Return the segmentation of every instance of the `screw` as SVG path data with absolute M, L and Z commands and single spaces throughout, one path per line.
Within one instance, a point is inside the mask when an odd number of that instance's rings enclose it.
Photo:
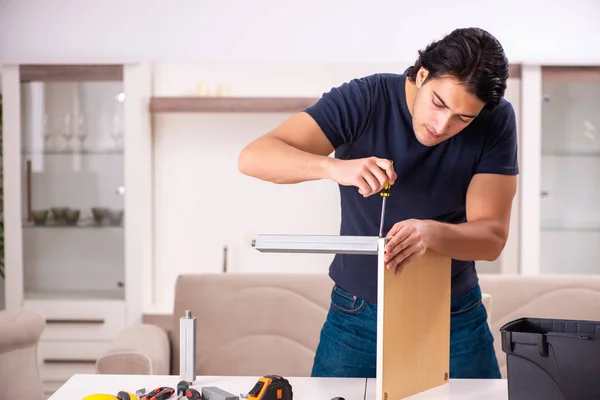
M 448 379 L 448 375 L 447 371 L 444 375 L 444 380 L 447 381 Z
M 388 399 L 388 395 L 386 391 L 385 393 L 384 391 L 383 400 L 387 400 Z

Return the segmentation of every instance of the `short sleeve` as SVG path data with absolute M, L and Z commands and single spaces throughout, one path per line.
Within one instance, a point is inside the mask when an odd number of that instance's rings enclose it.
M 506 101 L 505 103 L 500 105 L 492 114 L 484 142 L 484 146 L 480 160 L 475 173 L 485 173 L 511 175 L 515 175 L 519 173 L 518 155 L 518 143 L 515 112 L 510 102 Z
M 336 150 L 341 145 L 354 142 L 365 129 L 368 123 L 372 104 L 372 76 L 354 79 L 330 90 L 326 93 L 313 105 L 303 110 L 315 120 Z

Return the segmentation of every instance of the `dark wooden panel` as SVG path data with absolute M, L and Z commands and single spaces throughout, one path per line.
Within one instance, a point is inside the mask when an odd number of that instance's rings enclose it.
M 41 81 L 45 82 L 60 81 L 123 81 L 123 65 L 58 65 L 38 64 L 32 65 L 19 65 L 21 82 Z
M 522 67 L 521 69 L 521 64 L 510 64 L 509 67 L 509 78 L 517 78 L 517 79 L 521 78 L 521 73 Z
M 105 323 L 104 319 L 46 319 L 46 323 L 49 324 L 103 324 Z
M 600 82 L 600 66 L 542 66 L 542 77 L 543 81 L 582 82 Z
M 93 359 L 45 359 L 42 361 L 46 364 L 95 364 L 97 360 Z
M 150 104 L 150 111 L 155 113 L 164 112 L 185 112 L 189 113 L 202 112 L 259 112 L 288 113 L 298 112 L 315 103 L 319 99 L 315 98 L 260 98 L 238 97 L 152 97 Z

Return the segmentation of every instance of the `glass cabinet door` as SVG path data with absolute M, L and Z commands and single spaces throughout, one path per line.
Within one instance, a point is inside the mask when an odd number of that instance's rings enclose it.
M 540 269 L 542 273 L 600 273 L 600 67 L 542 67 L 542 120 L 541 211 L 541 262 Z
M 23 275 L 25 299 L 60 298 L 124 299 L 124 208 L 123 107 L 124 98 L 122 78 L 117 74 L 90 70 L 57 73 L 37 70 L 35 66 L 21 66 L 21 154 L 23 242 Z

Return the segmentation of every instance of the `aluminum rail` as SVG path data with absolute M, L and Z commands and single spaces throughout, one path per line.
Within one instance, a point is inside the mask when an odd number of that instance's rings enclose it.
M 259 251 L 270 253 L 305 253 L 328 254 L 352 254 L 377 255 L 381 238 L 374 236 L 321 235 L 279 234 L 259 234 L 252 242 L 252 246 Z

